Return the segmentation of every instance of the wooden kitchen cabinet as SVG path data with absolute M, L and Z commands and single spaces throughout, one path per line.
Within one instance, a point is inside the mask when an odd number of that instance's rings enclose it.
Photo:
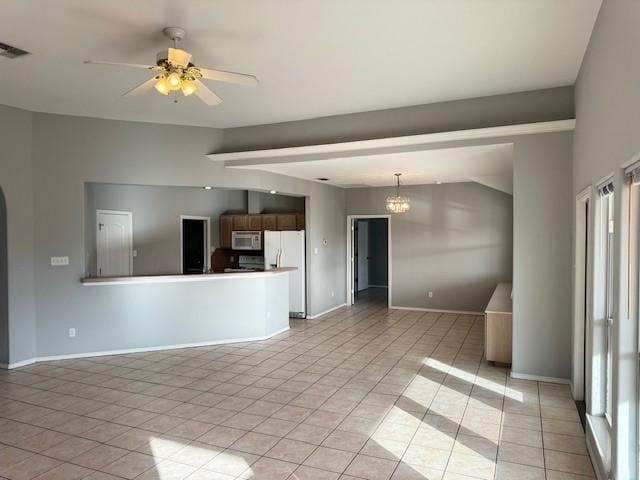
M 245 215 L 239 214 L 241 215 L 234 215 L 232 216 L 233 220 L 233 230 L 236 231 L 245 231 L 250 229 L 248 227 L 249 223 L 249 215 Z
M 296 230 L 297 222 L 296 218 L 297 214 L 277 214 L 277 230 L 279 231 Z
M 224 214 L 219 217 L 219 237 L 220 248 L 232 249 L 232 231 L 276 231 L 305 230 L 305 214 L 300 214 L 292 213 L 290 214 Z
M 221 215 L 219 219 L 219 234 L 220 248 L 231 248 L 232 244 L 233 219 L 233 215 Z
M 263 222 L 262 215 L 258 214 L 251 214 L 249 215 L 248 216 L 248 230 L 255 231 L 262 231 L 263 229 Z
M 262 219 L 262 228 L 263 230 L 274 231 L 278 230 L 277 223 L 277 216 L 274 214 L 263 214 L 261 215 Z
M 296 214 L 296 230 L 305 230 L 305 215 L 303 214 Z

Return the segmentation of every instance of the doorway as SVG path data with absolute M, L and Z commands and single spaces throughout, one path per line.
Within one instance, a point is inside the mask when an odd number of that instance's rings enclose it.
M 210 218 L 197 216 L 180 215 L 181 229 L 181 274 L 199 274 L 206 273 L 210 267 Z
M 8 284 L 7 225 L 7 211 L 5 199 L 2 189 L 0 187 L 0 364 L 7 365 L 10 363 L 9 349 L 9 313 Z
M 347 248 L 347 283 L 348 289 L 347 296 L 349 305 L 365 302 L 391 305 L 390 265 L 391 261 L 390 217 L 388 215 L 380 216 L 353 215 L 348 217 L 347 232 L 348 241 Z
M 586 189 L 576 197 L 575 254 L 574 279 L 574 325 L 573 334 L 574 342 L 572 382 L 573 388 L 573 396 L 576 401 L 579 412 L 583 416 L 586 406 L 584 402 L 588 362 L 586 361 L 588 353 L 587 343 L 588 321 L 589 316 L 588 293 L 589 284 L 588 279 L 589 264 L 590 200 L 590 189 Z
M 101 210 L 96 210 L 97 266 L 97 275 L 101 277 L 128 276 L 133 274 L 132 224 L 132 212 Z

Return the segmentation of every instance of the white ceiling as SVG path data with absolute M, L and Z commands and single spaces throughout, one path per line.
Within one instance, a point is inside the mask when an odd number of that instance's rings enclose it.
M 112 0 L 104 2 L 81 0 L 0 0 L 0 41 L 29 51 L 33 54 L 13 61 L 0 57 L 0 103 L 38 111 L 143 121 L 223 127 L 268 123 L 567 85 L 574 83 L 602 0 L 283 0 Z M 193 54 L 195 64 L 254 74 L 262 81 L 256 89 L 207 82 L 225 101 L 218 107 L 207 107 L 193 97 L 176 104 L 154 92 L 138 98 L 123 98 L 121 94 L 149 77 L 148 72 L 82 64 L 87 59 L 153 64 L 156 53 L 169 45 L 159 31 L 168 24 L 187 28 L 187 37 L 181 46 Z
M 227 166 L 233 168 L 256 169 L 314 181 L 321 177 L 329 178 L 328 184 L 346 188 L 391 186 L 396 184 L 394 173 L 402 173 L 401 183 L 407 185 L 420 185 L 440 182 L 449 183 L 474 181 L 511 194 L 513 190 L 513 144 L 498 144 L 419 151 L 316 160 L 307 160 L 237 166 L 232 164 Z

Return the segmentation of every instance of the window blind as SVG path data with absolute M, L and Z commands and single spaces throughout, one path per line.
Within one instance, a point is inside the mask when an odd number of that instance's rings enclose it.
M 613 193 L 614 189 L 613 180 L 609 180 L 598 186 L 598 191 L 601 196 L 604 196 L 609 195 Z
M 631 179 L 631 183 L 634 185 L 640 185 L 640 166 L 639 166 L 627 171 L 627 177 Z

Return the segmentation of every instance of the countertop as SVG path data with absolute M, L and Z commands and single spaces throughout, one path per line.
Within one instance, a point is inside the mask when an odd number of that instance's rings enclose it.
M 486 313 L 512 313 L 512 283 L 499 283 L 496 288 L 486 308 Z
M 263 271 L 220 273 L 211 273 L 188 275 L 177 274 L 169 275 L 126 276 L 110 277 L 87 277 L 80 279 L 83 286 L 107 285 L 136 284 L 166 283 L 183 282 L 197 282 L 217 280 L 234 280 L 252 278 L 268 277 L 295 271 L 296 267 L 282 267 Z

